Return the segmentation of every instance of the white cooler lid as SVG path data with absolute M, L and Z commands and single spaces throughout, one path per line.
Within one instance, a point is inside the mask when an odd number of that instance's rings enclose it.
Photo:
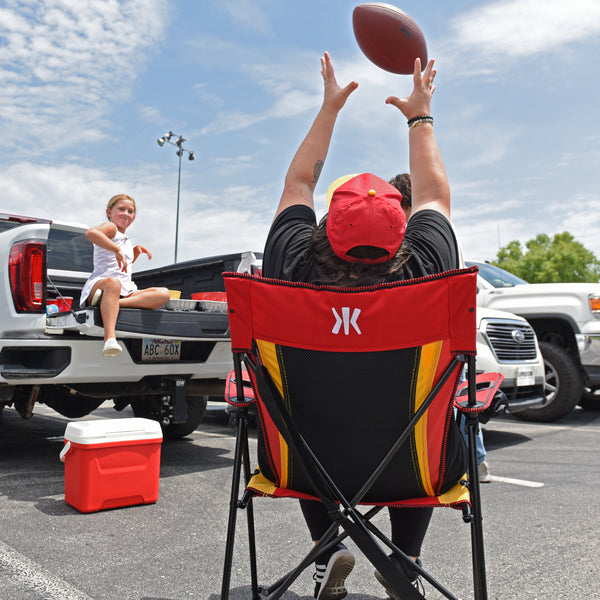
M 159 422 L 150 419 L 140 418 L 125 418 L 121 419 L 103 419 L 68 423 L 65 431 L 64 438 L 69 441 L 81 444 L 90 444 L 136 440 L 162 439 L 162 432 Z

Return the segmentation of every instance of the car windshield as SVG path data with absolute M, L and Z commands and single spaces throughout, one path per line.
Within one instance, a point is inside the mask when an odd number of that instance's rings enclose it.
M 528 282 L 500 268 L 487 263 L 475 262 L 466 261 L 467 266 L 477 266 L 479 270 L 479 275 L 489 283 L 496 288 L 507 287 L 513 287 L 517 285 L 527 284 Z

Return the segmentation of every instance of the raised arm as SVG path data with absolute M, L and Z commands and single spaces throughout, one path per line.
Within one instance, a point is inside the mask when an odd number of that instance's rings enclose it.
M 329 55 L 326 51 L 321 59 L 321 71 L 324 82 L 324 97 L 322 105 L 308 133 L 298 149 L 291 163 L 285 178 L 284 188 L 277 211 L 276 215 L 291 205 L 304 204 L 314 209 L 313 193 L 327 155 L 336 119 L 339 112 L 349 96 L 358 86 L 357 82 L 352 82 L 342 89 L 337 83 Z
M 412 214 L 424 209 L 436 209 L 450 219 L 450 191 L 448 179 L 439 149 L 436 141 L 432 122 L 425 120 L 418 120 L 409 130 L 409 159 L 412 188 Z M 406 98 L 389 97 L 385 102 L 398 107 L 408 120 L 423 116 L 431 116 L 431 98 L 435 89 L 433 82 L 436 74 L 433 60 L 430 61 L 422 75 L 420 59 L 416 58 L 413 78 L 414 88 L 410 95 Z

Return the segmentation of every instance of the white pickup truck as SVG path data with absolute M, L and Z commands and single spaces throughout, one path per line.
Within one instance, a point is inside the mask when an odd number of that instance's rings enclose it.
M 135 274 L 134 279 L 139 287 L 162 286 L 181 291 L 185 310 L 163 308 L 154 310 L 120 309 L 117 325 L 117 338 L 125 350 L 118 357 L 104 358 L 101 353 L 103 332 L 99 306 L 79 310 L 79 293 L 92 268 L 92 246 L 85 236 L 85 228 L 40 219 L 0 214 L 0 293 L 3 309 L 0 315 L 0 409 L 11 405 L 25 418 L 31 417 L 36 402 L 45 404 L 68 418 L 79 418 L 94 410 L 107 399 L 113 399 L 117 411 L 131 405 L 135 415 L 160 420 L 165 438 L 181 437 L 193 431 L 202 420 L 208 397 L 223 397 L 226 376 L 232 365 L 226 304 L 221 312 L 202 310 L 191 298 L 192 292 L 223 291 L 222 271 L 235 271 L 251 253 L 235 254 L 184 262 Z M 72 309 L 50 314 L 47 307 L 65 302 L 72 297 Z
M 600 389 L 600 283 L 562 283 L 530 284 L 504 270 L 487 263 L 467 261 L 468 266 L 477 265 L 479 269 L 477 306 L 507 311 L 526 318 L 535 331 L 545 363 L 545 386 L 546 404 L 541 408 L 520 413 L 519 417 L 541 421 L 553 421 L 569 413 L 578 403 L 589 408 L 600 408 L 598 393 Z

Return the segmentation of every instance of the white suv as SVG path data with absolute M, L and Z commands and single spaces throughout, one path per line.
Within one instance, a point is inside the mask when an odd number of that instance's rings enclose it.
M 526 320 L 511 313 L 481 307 L 477 307 L 477 355 L 476 362 L 477 372 L 499 372 L 505 377 L 501 387 L 508 400 L 506 412 L 516 413 L 522 410 L 542 407 L 546 402 L 544 391 L 545 372 L 543 359 L 539 349 L 535 332 Z

